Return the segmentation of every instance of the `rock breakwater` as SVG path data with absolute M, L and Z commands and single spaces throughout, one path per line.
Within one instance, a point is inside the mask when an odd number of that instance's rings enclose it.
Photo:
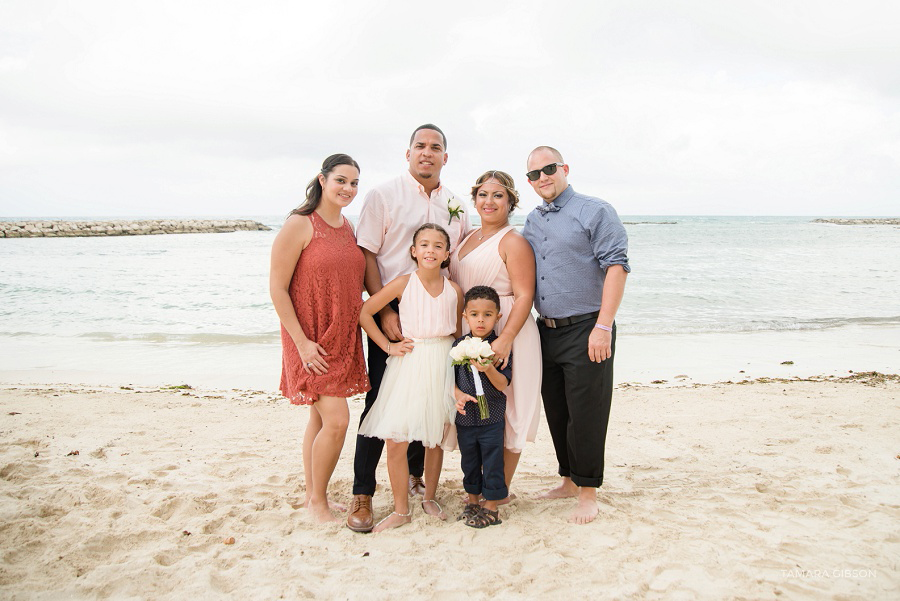
M 900 226 L 900 218 L 828 218 L 826 219 L 816 219 L 812 221 L 815 223 L 826 223 L 842 225 L 889 225 Z
M 259 222 L 248 220 L 187 220 L 162 219 L 156 220 L 75 221 L 43 220 L 7 222 L 0 221 L 0 238 L 114 236 L 176 234 L 193 233 L 220 233 L 240 231 L 269 231 L 271 228 Z

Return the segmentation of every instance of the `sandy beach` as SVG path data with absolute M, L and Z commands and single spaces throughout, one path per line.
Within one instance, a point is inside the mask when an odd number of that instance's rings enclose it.
M 358 535 L 338 525 L 314 525 L 297 503 L 302 496 L 301 436 L 308 412 L 267 391 L 7 384 L 0 386 L 0 550 L 0 596 L 7 599 L 296 599 L 417 598 L 428 599 L 563 599 L 589 591 L 592 597 L 615 599 L 896 599 L 900 590 L 900 377 L 861 374 L 846 378 L 790 379 L 702 385 L 620 385 L 614 399 L 600 516 L 593 524 L 578 527 L 565 521 L 570 500 L 542 501 L 535 497 L 557 481 L 550 437 L 542 424 L 538 442 L 527 448 L 512 488 L 519 498 L 500 510 L 504 524 L 481 531 L 428 519 L 416 505 L 412 525 L 378 535 Z M 459 454 L 447 453 L 439 499 L 453 516 L 463 508 Z M 353 437 L 349 435 L 331 487 L 335 500 L 350 501 Z M 379 517 L 390 511 L 387 470 L 381 465 L 375 505 Z M 351 401 L 352 423 L 357 420 L 363 402 Z

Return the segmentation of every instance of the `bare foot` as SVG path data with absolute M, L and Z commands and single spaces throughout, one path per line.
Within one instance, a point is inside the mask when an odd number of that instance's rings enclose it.
M 400 514 L 396 512 L 392 512 L 391 514 L 382 520 L 374 527 L 373 532 L 377 533 L 388 529 L 397 528 L 411 522 L 411 514 Z
M 332 511 L 343 512 L 347 512 L 347 506 L 341 503 L 328 499 L 328 508 Z M 310 507 L 311 501 L 308 499 L 303 501 L 302 505 L 291 505 L 295 509 L 301 507 L 309 509 Z
M 422 501 L 422 507 L 425 513 L 432 516 L 437 517 L 442 520 L 447 520 L 447 516 L 444 512 L 441 507 L 436 501 L 432 499 Z
M 599 512 L 598 502 L 594 499 L 586 499 L 580 498 L 575 508 L 569 515 L 569 521 L 576 524 L 586 524 L 591 522 L 595 519 Z
M 569 478 L 563 478 L 562 483 L 557 487 L 546 492 L 538 497 L 542 499 L 554 499 L 575 497 L 578 495 L 579 489 Z
M 328 502 L 328 507 L 333 511 L 342 512 L 346 512 L 348 508 L 346 505 L 329 499 Z
M 517 498 L 516 494 L 511 494 L 504 499 L 496 501 L 497 506 L 504 505 L 508 504 Z M 484 506 L 486 500 L 480 497 L 479 502 L 480 505 Z
M 329 509 L 329 504 L 325 504 L 309 503 L 307 506 L 311 516 L 319 523 L 328 523 L 341 521 L 333 515 Z

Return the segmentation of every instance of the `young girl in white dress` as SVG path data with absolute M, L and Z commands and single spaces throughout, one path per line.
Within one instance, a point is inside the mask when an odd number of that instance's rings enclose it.
M 426 490 L 422 506 L 426 513 L 446 520 L 446 515 L 434 499 L 443 461 L 443 451 L 439 445 L 453 410 L 452 388 L 454 381 L 449 352 L 455 338 L 460 336 L 463 295 L 460 287 L 442 275 L 441 270 L 449 264 L 450 242 L 447 232 L 439 225 L 426 223 L 415 232 L 410 254 L 419 267 L 412 273 L 395 278 L 364 303 L 359 320 L 370 339 L 389 354 L 386 369 L 377 398 L 359 428 L 360 435 L 385 439 L 387 451 L 387 464 L 394 501 L 394 511 L 375 526 L 374 533 L 411 522 L 407 485 L 409 474 L 406 454 L 409 441 L 421 441 L 426 448 L 425 463 Z M 399 299 L 399 313 L 403 339 L 392 343 L 377 326 L 373 316 L 395 299 Z

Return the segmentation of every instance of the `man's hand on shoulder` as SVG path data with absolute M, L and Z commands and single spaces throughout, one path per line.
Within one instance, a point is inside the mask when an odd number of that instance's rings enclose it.
M 611 346 L 612 337 L 611 333 L 598 328 L 593 328 L 588 340 L 588 352 L 590 360 L 598 363 L 607 359 L 611 356 L 612 351 Z

